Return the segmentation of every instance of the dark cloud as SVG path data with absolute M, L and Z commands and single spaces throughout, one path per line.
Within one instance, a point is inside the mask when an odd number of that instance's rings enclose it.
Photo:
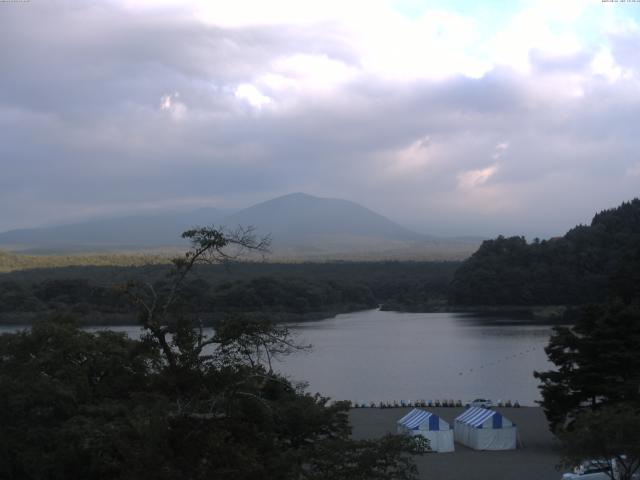
M 544 236 L 558 233 L 595 211 L 636 195 L 640 181 L 635 120 L 639 115 L 637 33 L 613 39 L 612 55 L 633 75 L 617 82 L 589 71 L 595 49 L 560 57 L 531 52 L 531 72 L 524 75 L 506 67 L 496 67 L 477 79 L 456 75 L 441 80 L 392 79 L 367 71 L 356 46 L 338 23 L 224 28 L 201 23 L 180 8 L 140 12 L 100 2 L 34 2 L 19 7 L 1 6 L 0 28 L 6 41 L 0 53 L 0 146 L 3 172 L 0 178 L 0 230 L 98 214 L 117 214 L 154 206 L 227 201 L 238 207 L 279 194 L 300 191 L 355 200 L 422 231 L 439 234 L 469 234 L 524 233 Z M 349 73 L 342 82 L 315 80 L 308 58 Z M 245 83 L 256 98 L 239 98 L 236 88 Z M 293 58 L 294 64 L 273 68 L 281 61 Z

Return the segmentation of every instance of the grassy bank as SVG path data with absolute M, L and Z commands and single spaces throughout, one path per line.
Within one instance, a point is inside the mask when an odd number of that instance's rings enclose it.
M 89 266 L 100 267 L 137 267 L 149 265 L 168 264 L 170 259 L 167 255 L 148 253 L 138 253 L 126 254 L 106 253 L 102 254 L 98 253 L 59 255 L 35 255 L 17 254 L 0 251 L 0 273 L 14 272 L 23 270 Z

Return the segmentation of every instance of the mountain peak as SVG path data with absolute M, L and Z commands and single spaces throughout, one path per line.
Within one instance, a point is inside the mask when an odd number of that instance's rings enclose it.
M 260 203 L 263 204 L 271 203 L 290 202 L 294 201 L 296 202 L 301 201 L 308 202 L 313 201 L 332 200 L 327 198 L 314 196 L 303 192 L 294 192 L 286 194 L 264 201 Z
M 372 237 L 392 240 L 415 240 L 419 235 L 397 224 L 385 217 L 367 208 L 349 200 L 317 197 L 301 192 L 295 192 L 260 203 L 239 212 L 227 218 L 227 223 L 234 225 L 253 225 L 260 233 L 271 233 L 276 241 L 280 240 L 288 242 L 320 235 L 334 235 L 357 237 Z
M 279 197 L 274 198 L 273 200 L 281 199 L 286 198 L 293 198 L 291 199 L 300 198 L 305 198 L 310 199 L 321 198 L 302 192 L 291 192 L 293 193 L 286 194 Z
M 165 246 L 181 244 L 180 233 L 194 225 L 201 225 L 254 226 L 258 235 L 271 234 L 274 247 L 304 251 L 354 252 L 367 251 L 379 251 L 421 241 L 427 238 L 400 226 L 384 216 L 354 202 L 341 199 L 316 197 L 302 192 L 295 192 L 265 201 L 225 217 L 218 211 L 208 208 L 173 214 L 93 220 L 70 225 L 0 233 L 0 245 L 10 245 L 60 250 L 134 247 Z

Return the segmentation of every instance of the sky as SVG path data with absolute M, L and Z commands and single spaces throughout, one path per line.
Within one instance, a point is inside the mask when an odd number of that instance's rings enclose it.
M 435 235 L 523 235 L 543 238 L 563 234 L 577 223 L 588 223 L 594 213 L 640 196 L 640 3 L 584 0 L 540 1 L 303 0 L 161 1 L 129 0 L 0 1 L 0 231 L 101 217 L 212 207 L 239 209 L 292 191 L 355 201 L 417 231 Z

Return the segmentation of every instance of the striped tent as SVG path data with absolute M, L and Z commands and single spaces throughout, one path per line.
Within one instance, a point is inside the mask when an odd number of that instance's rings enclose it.
M 517 432 L 515 424 L 496 411 L 478 407 L 471 407 L 456 418 L 454 424 L 454 435 L 455 441 L 463 444 L 477 450 L 507 450 L 516 448 Z
M 397 421 L 397 429 L 398 433 L 413 435 L 420 435 L 428 439 L 432 451 L 437 452 L 449 452 L 454 451 L 453 432 L 448 423 L 433 413 L 419 409 L 413 409 L 406 415 Z

